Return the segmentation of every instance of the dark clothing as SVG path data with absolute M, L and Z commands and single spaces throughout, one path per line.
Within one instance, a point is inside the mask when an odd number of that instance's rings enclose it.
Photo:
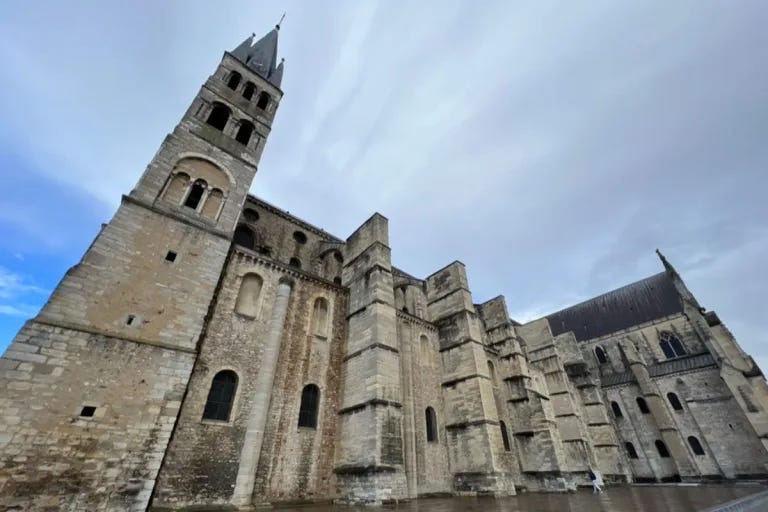
M 596 476 L 593 471 L 589 470 L 588 471 L 589 477 L 591 481 L 592 481 L 596 480 Z

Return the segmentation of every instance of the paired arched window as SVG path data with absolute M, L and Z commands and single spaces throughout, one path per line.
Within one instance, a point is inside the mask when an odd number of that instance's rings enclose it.
M 320 396 L 320 390 L 315 384 L 309 384 L 304 387 L 302 393 L 299 413 L 298 426 L 316 429 L 317 427 L 318 416 Z
M 687 439 L 690 446 L 695 455 L 704 455 L 705 453 L 703 448 L 701 444 L 698 439 L 694 436 L 689 436 Z
M 251 100 L 255 91 L 255 85 L 251 82 L 247 82 L 243 90 L 242 96 L 247 100 Z
M 678 411 L 683 410 L 683 407 L 678 397 L 675 393 L 671 392 L 667 394 L 667 396 L 668 400 L 673 409 Z
M 426 428 L 427 442 L 438 442 L 438 437 L 437 424 L 436 413 L 432 407 L 427 407 L 425 411 L 426 423 Z
M 625 447 L 627 454 L 630 459 L 638 459 L 638 455 L 636 450 L 634 446 L 631 442 L 625 442 Z
M 236 71 L 232 71 L 230 75 L 228 80 L 227 85 L 230 89 L 235 90 L 239 84 L 241 80 L 241 75 L 237 72 Z
M 214 220 L 216 219 L 224 199 L 222 190 L 216 189 L 212 189 L 209 193 L 204 204 L 201 212 L 204 217 Z
M 193 209 L 197 209 L 207 187 L 206 181 L 201 179 L 197 179 L 193 184 L 184 202 L 184 206 Z
M 229 108 L 223 104 L 215 102 L 206 122 L 209 125 L 221 131 L 223 131 L 231 114 L 231 112 Z
M 255 129 L 255 127 L 251 122 L 243 120 L 245 121 L 241 121 L 238 131 L 235 137 L 236 141 L 244 145 L 248 144 L 253 133 Z
M 269 104 L 271 98 L 269 94 L 267 92 L 263 91 L 262 91 L 259 96 L 257 104 L 258 107 L 262 109 L 266 109 Z
M 507 429 L 505 422 L 501 421 L 500 422 L 500 427 L 501 433 L 504 449 L 505 451 L 509 451 L 511 450 L 510 446 L 510 442 Z
M 230 370 L 224 370 L 217 373 L 213 378 L 203 413 L 203 419 L 217 420 L 222 421 L 229 421 L 231 411 L 234 400 L 238 382 L 237 374 Z
M 651 412 L 650 411 L 646 402 L 644 398 L 640 397 L 637 397 L 636 401 L 639 409 L 640 410 L 642 414 L 648 414 Z
M 619 405 L 616 401 L 612 401 L 611 404 L 612 411 L 615 418 L 618 419 L 623 417 L 623 414 Z
M 251 229 L 244 225 L 238 225 L 235 231 L 234 235 L 233 240 L 235 244 L 250 249 L 255 249 L 255 234 Z
M 594 348 L 596 358 L 597 358 L 599 364 L 604 364 L 608 362 L 608 359 L 607 354 L 603 347 L 602 347 L 598 345 Z
M 662 331 L 659 336 L 660 339 L 659 344 L 665 356 L 669 359 L 686 355 L 686 351 L 683 344 L 677 336 L 671 332 L 667 331 Z
M 261 277 L 254 273 L 248 273 L 243 276 L 237 298 L 235 308 L 236 313 L 251 317 L 257 317 L 259 299 L 263 285 L 263 281 Z
M 670 456 L 669 452 L 664 442 L 660 440 L 656 440 L 655 445 L 660 457 L 665 458 L 669 458 Z
M 320 297 L 315 300 L 312 319 L 312 331 L 315 336 L 322 337 L 327 337 L 328 333 L 328 310 L 329 312 L 328 302 L 325 298 Z
M 179 205 L 180 204 L 189 184 L 190 177 L 187 173 L 179 172 L 174 174 L 169 184 L 165 193 L 165 200 L 175 205 Z

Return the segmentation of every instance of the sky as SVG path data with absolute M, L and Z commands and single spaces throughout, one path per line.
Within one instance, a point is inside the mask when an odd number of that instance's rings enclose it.
M 108 221 L 222 56 L 253 32 L 261 37 L 287 12 L 280 34 L 279 55 L 285 58 L 284 96 L 251 192 L 344 239 L 376 210 L 389 219 L 393 265 L 422 278 L 457 259 L 466 265 L 475 303 L 504 294 L 513 319 L 527 321 L 661 271 L 655 248 L 667 255 L 704 307 L 716 310 L 747 351 L 768 371 L 768 200 L 768 3 L 761 1 L 599 1 L 582 2 L 450 1 L 221 1 L 107 2 L 3 1 L 0 5 L 0 168 L 5 192 L 0 203 L 0 351 L 43 304 L 67 269 L 78 261 L 103 223 Z

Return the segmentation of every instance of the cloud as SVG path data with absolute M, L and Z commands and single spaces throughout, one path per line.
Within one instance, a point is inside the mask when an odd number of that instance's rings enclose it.
M 38 294 L 47 295 L 50 291 L 31 284 L 25 283 L 26 279 L 20 275 L 14 273 L 0 266 L 0 299 L 10 299 L 27 294 Z

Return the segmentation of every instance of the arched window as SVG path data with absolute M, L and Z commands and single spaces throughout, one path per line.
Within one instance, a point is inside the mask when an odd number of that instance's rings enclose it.
M 432 357 L 432 352 L 430 343 L 429 339 L 426 335 L 422 334 L 420 337 L 420 343 L 421 359 L 423 363 L 427 365 L 431 365 Z
M 244 145 L 247 145 L 251 138 L 252 134 L 255 129 L 254 125 L 248 121 L 242 121 L 239 128 L 235 138 L 236 141 Z
M 671 392 L 667 394 L 667 396 L 668 400 L 673 409 L 678 411 L 683 410 L 683 407 L 678 397 L 675 393 Z
M 689 444 L 695 455 L 704 455 L 705 453 L 703 448 L 701 444 L 697 438 L 693 436 L 689 436 L 687 439 Z
M 251 82 L 247 82 L 243 90 L 242 96 L 247 100 L 251 100 L 255 91 L 255 85 Z
M 594 350 L 595 350 L 595 354 L 597 359 L 600 364 L 604 364 L 608 362 L 608 358 L 606 353 L 602 346 L 596 346 Z
M 659 336 L 660 339 L 659 344 L 665 356 L 669 359 L 686 355 L 686 351 L 680 339 L 674 334 L 668 331 L 662 331 Z
M 638 455 L 634 446 L 631 442 L 625 442 L 625 448 L 630 459 L 638 459 Z
M 302 391 L 298 422 L 298 426 L 316 429 L 317 425 L 320 396 L 319 388 L 313 384 L 308 384 Z
M 650 412 L 646 402 L 644 398 L 640 397 L 637 397 L 636 401 L 639 408 L 642 414 L 649 414 Z
M 201 179 L 197 179 L 193 184 L 184 202 L 184 206 L 196 210 L 205 191 L 207 187 L 207 183 Z
M 269 104 L 271 98 L 269 94 L 267 92 L 263 91 L 262 91 L 259 96 L 257 104 L 258 107 L 264 110 L 266 109 Z
M 235 231 L 233 239 L 235 244 L 250 249 L 254 249 L 255 245 L 255 235 L 251 229 L 244 225 L 238 225 Z
M 203 413 L 203 419 L 229 421 L 231 411 L 237 387 L 238 381 L 237 375 L 232 370 L 224 370 L 217 373 L 213 378 Z
M 506 451 L 511 451 L 510 444 L 508 433 L 506 425 L 504 421 L 500 421 L 500 428 L 504 449 Z
M 240 314 L 251 317 L 256 317 L 258 309 L 258 301 L 263 285 L 263 280 L 259 275 L 252 273 L 248 273 L 243 276 L 237 298 L 235 307 L 235 311 Z
M 315 300 L 312 319 L 312 331 L 314 335 L 321 337 L 326 337 L 328 333 L 328 302 L 324 297 L 320 297 Z
M 301 261 L 297 258 L 293 257 L 295 258 L 291 258 L 289 262 L 289 266 L 299 269 L 301 269 Z
M 228 80 L 227 85 L 230 89 L 235 90 L 239 84 L 241 80 L 241 76 L 238 72 L 234 71 L 232 71 L 230 75 Z
M 616 401 L 612 401 L 611 403 L 611 407 L 615 418 L 618 419 L 623 417 L 623 414 L 619 405 Z
M 496 380 L 495 375 L 495 369 L 493 364 L 492 361 L 488 360 L 487 362 L 489 373 L 489 375 L 492 385 L 495 385 Z
M 438 440 L 436 413 L 432 407 L 427 407 L 425 411 L 426 421 L 426 426 L 427 442 L 437 442 Z
M 246 208 L 243 212 L 243 216 L 247 222 L 255 223 L 259 220 L 259 216 L 258 212 L 250 208 Z
M 220 208 L 223 201 L 223 192 L 218 189 L 213 189 L 208 195 L 204 204 L 202 212 L 203 216 L 209 219 L 215 220 L 218 214 Z
M 174 174 L 165 192 L 164 197 L 165 200 L 175 205 L 179 205 L 181 202 L 190 180 L 190 176 L 183 172 L 179 172 Z
M 656 440 L 655 445 L 660 456 L 660 457 L 665 458 L 669 458 L 670 456 L 669 452 L 664 442 L 660 440 Z
M 209 125 L 223 132 L 231 113 L 228 107 L 220 103 L 214 103 L 211 111 L 206 122 Z
M 294 231 L 293 236 L 294 240 L 299 244 L 305 244 L 307 241 L 307 237 L 303 232 L 299 231 Z

